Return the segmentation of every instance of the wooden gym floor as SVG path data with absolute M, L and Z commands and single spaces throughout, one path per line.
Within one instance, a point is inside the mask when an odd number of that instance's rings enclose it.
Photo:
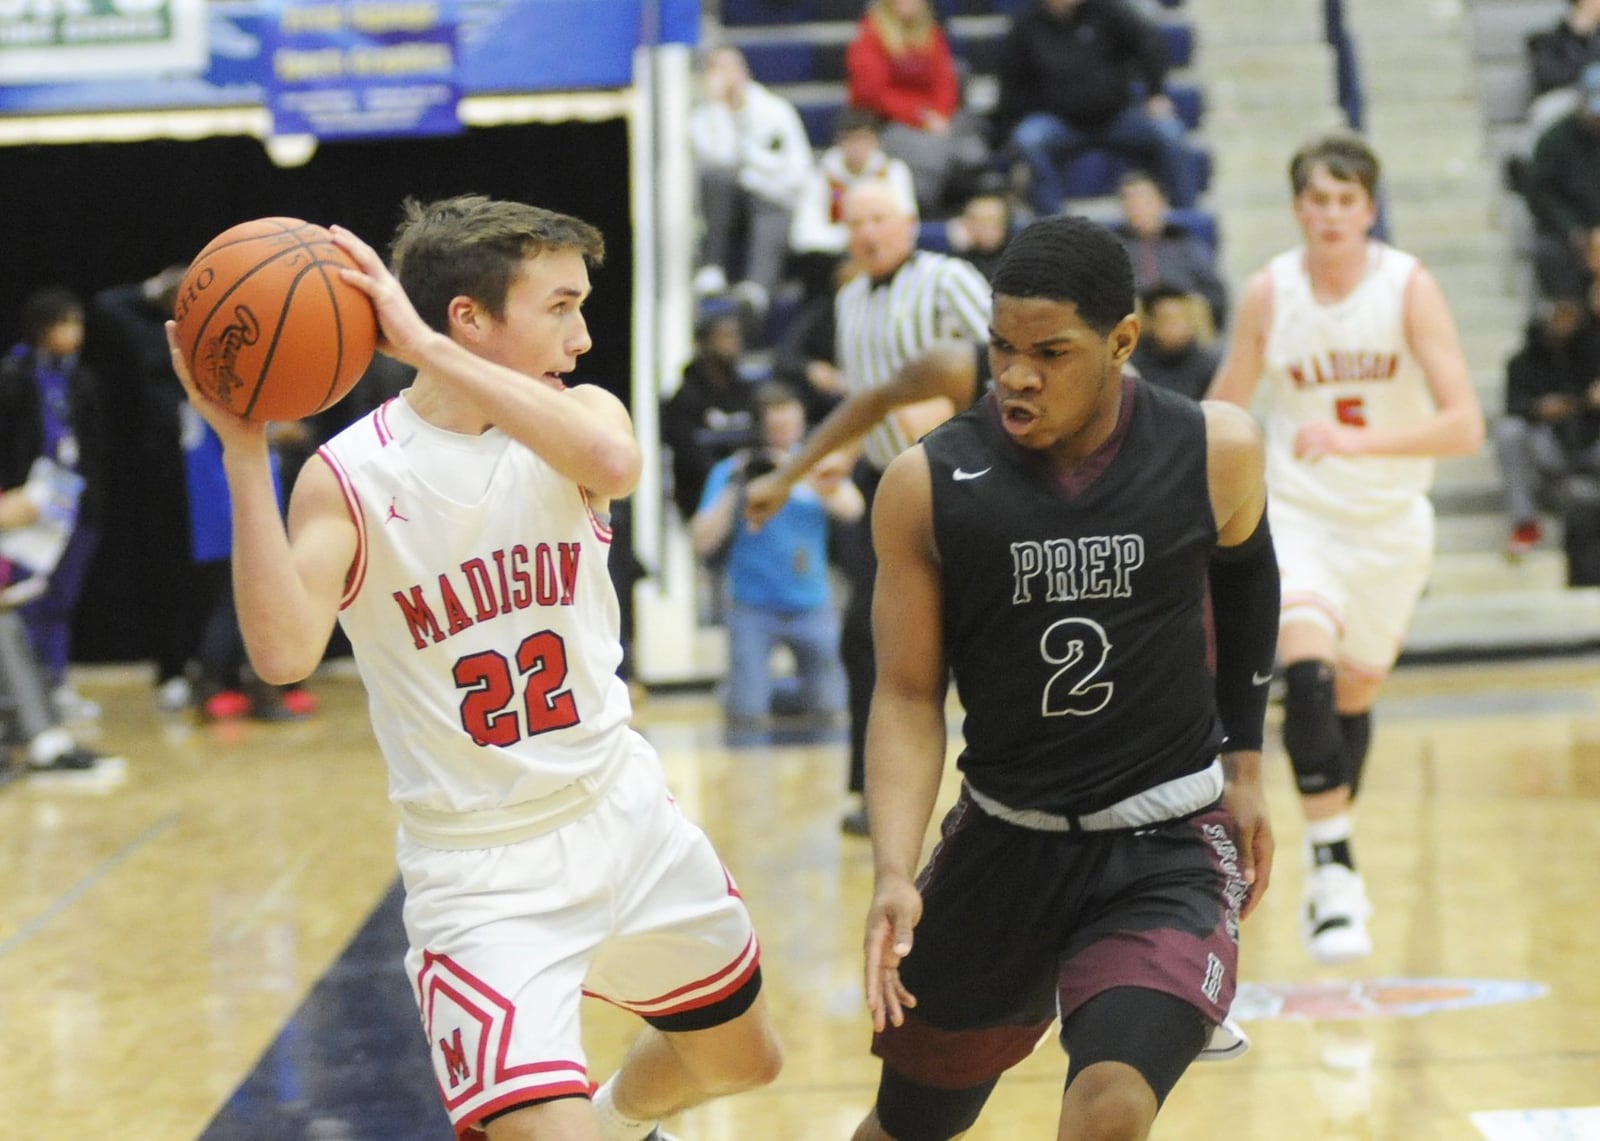
M 412 1141 L 447 1138 L 401 966 L 389 812 L 358 681 L 339 669 L 314 682 L 325 711 L 307 723 L 202 726 L 158 714 L 142 670 L 87 670 L 79 687 L 105 705 L 98 745 L 128 758 L 121 782 L 15 779 L 0 795 L 0 1138 L 49 1135 L 147 1141 L 313 1138 Z M 1588 659 L 1402 669 L 1383 696 L 1358 828 L 1358 852 L 1374 898 L 1376 955 L 1356 968 L 1319 970 L 1302 951 L 1296 922 L 1303 875 L 1298 814 L 1282 755 L 1271 758 L 1269 788 L 1281 849 L 1271 893 L 1245 929 L 1241 1014 L 1256 1044 L 1240 1061 L 1193 1068 L 1169 1101 L 1154 1132 L 1161 1139 L 1430 1139 L 1600 1137 L 1600 1043 L 1600 673 Z M 681 803 L 710 832 L 749 900 L 764 942 L 767 989 L 788 1048 L 788 1066 L 776 1086 L 696 1110 L 670 1125 L 687 1141 L 845 1139 L 871 1102 L 876 1079 L 860 994 L 860 935 L 871 878 L 867 842 L 841 835 L 843 745 L 724 748 L 709 695 L 655 695 L 636 719 L 661 752 Z M 1050 1042 L 1002 1081 L 971 1138 L 1051 1138 L 1065 1061 Z M 634 1027 L 628 1017 L 595 1004 L 588 1032 L 593 1074 L 607 1076 Z

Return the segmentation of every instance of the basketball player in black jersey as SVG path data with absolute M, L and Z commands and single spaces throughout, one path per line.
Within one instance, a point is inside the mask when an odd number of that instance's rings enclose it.
M 1277 623 L 1278 574 L 1264 514 L 1263 448 L 1256 424 L 1239 408 L 1191 402 L 1122 374 L 1139 334 L 1130 264 L 1111 233 L 1078 217 L 1035 221 L 1010 244 L 994 276 L 990 393 L 896 458 L 885 471 L 872 518 L 880 572 L 872 606 L 878 671 L 868 731 L 866 794 L 875 862 L 875 890 L 866 929 L 866 994 L 883 1069 L 875 1108 L 854 1134 L 856 1141 L 944 1141 L 969 1129 L 1001 1073 L 1029 1054 L 1059 1013 L 1069 1063 L 1060 1137 L 1145 1138 L 1162 1102 L 1224 1017 L 1235 992 L 1239 923 L 1267 889 L 1273 845 L 1261 787 L 1260 750 Z M 963 788 L 928 867 L 915 871 L 944 770 L 946 685 L 953 676 L 964 711 Z

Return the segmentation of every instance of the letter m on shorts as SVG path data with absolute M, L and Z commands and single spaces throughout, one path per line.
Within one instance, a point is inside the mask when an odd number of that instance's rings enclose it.
M 444 1067 L 451 1088 L 458 1086 L 471 1077 L 471 1065 L 468 1059 L 463 1045 L 461 1028 L 457 1027 L 453 1031 L 450 1038 L 439 1038 L 438 1043 Z

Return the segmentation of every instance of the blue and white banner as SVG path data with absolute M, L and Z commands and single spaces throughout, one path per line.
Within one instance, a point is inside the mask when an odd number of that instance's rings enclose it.
M 5 0 L 0 5 L 0 84 L 91 81 L 114 77 L 151 76 L 174 71 L 199 71 L 207 61 L 205 0 Z
M 632 85 L 635 50 L 642 45 L 696 42 L 699 15 L 698 0 L 333 0 L 328 3 L 268 0 L 0 0 L 0 115 L 270 106 L 275 115 L 319 118 L 325 128 L 343 134 L 352 114 L 367 115 L 369 126 L 412 114 L 418 131 L 443 128 L 443 86 L 453 85 L 456 96 L 616 90 Z M 93 20 L 35 14 L 68 9 L 98 13 Z M 351 91 L 349 98 L 326 95 L 340 87 Z
M 310 0 L 284 6 L 268 43 L 270 66 L 265 87 L 275 135 L 310 135 L 323 139 L 454 133 L 462 129 L 457 114 L 456 32 L 454 20 L 439 3 L 354 0 L 344 3 L 321 3 Z

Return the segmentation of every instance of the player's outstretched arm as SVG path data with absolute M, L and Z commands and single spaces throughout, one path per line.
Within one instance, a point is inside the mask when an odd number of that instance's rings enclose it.
M 900 455 L 886 470 L 873 507 L 873 536 L 879 564 L 872 609 L 877 671 L 866 742 L 866 805 L 874 852 L 875 889 L 866 929 L 866 998 L 875 1028 L 901 1023 L 904 1007 L 916 1004 L 899 980 L 899 963 L 912 951 L 913 929 L 921 915 L 921 899 L 913 883 L 944 767 L 946 739 L 944 708 L 948 673 L 943 653 L 941 583 L 932 527 L 932 501 L 928 463 L 920 445 Z
M 955 409 L 963 409 L 972 402 L 978 373 L 976 352 L 983 351 L 970 342 L 954 341 L 934 346 L 907 364 L 886 384 L 847 395 L 807 436 L 799 449 L 774 471 L 751 482 L 746 493 L 745 516 L 750 525 L 760 527 L 782 508 L 794 486 L 828 455 L 855 444 L 896 409 L 940 397 L 948 398 Z
M 331 474 L 318 459 L 306 464 L 292 496 L 290 530 L 297 534 L 292 544 L 281 516 L 265 424 L 244 420 L 197 390 L 176 342 L 173 322 L 166 325 L 173 367 L 193 406 L 217 434 L 223 448 L 223 466 L 229 489 L 232 517 L 232 575 L 238 623 L 255 672 L 268 684 L 286 684 L 306 678 L 320 663 L 335 621 L 345 575 L 355 553 L 355 532 Z M 318 501 L 308 489 L 320 479 L 333 486 L 333 498 Z

